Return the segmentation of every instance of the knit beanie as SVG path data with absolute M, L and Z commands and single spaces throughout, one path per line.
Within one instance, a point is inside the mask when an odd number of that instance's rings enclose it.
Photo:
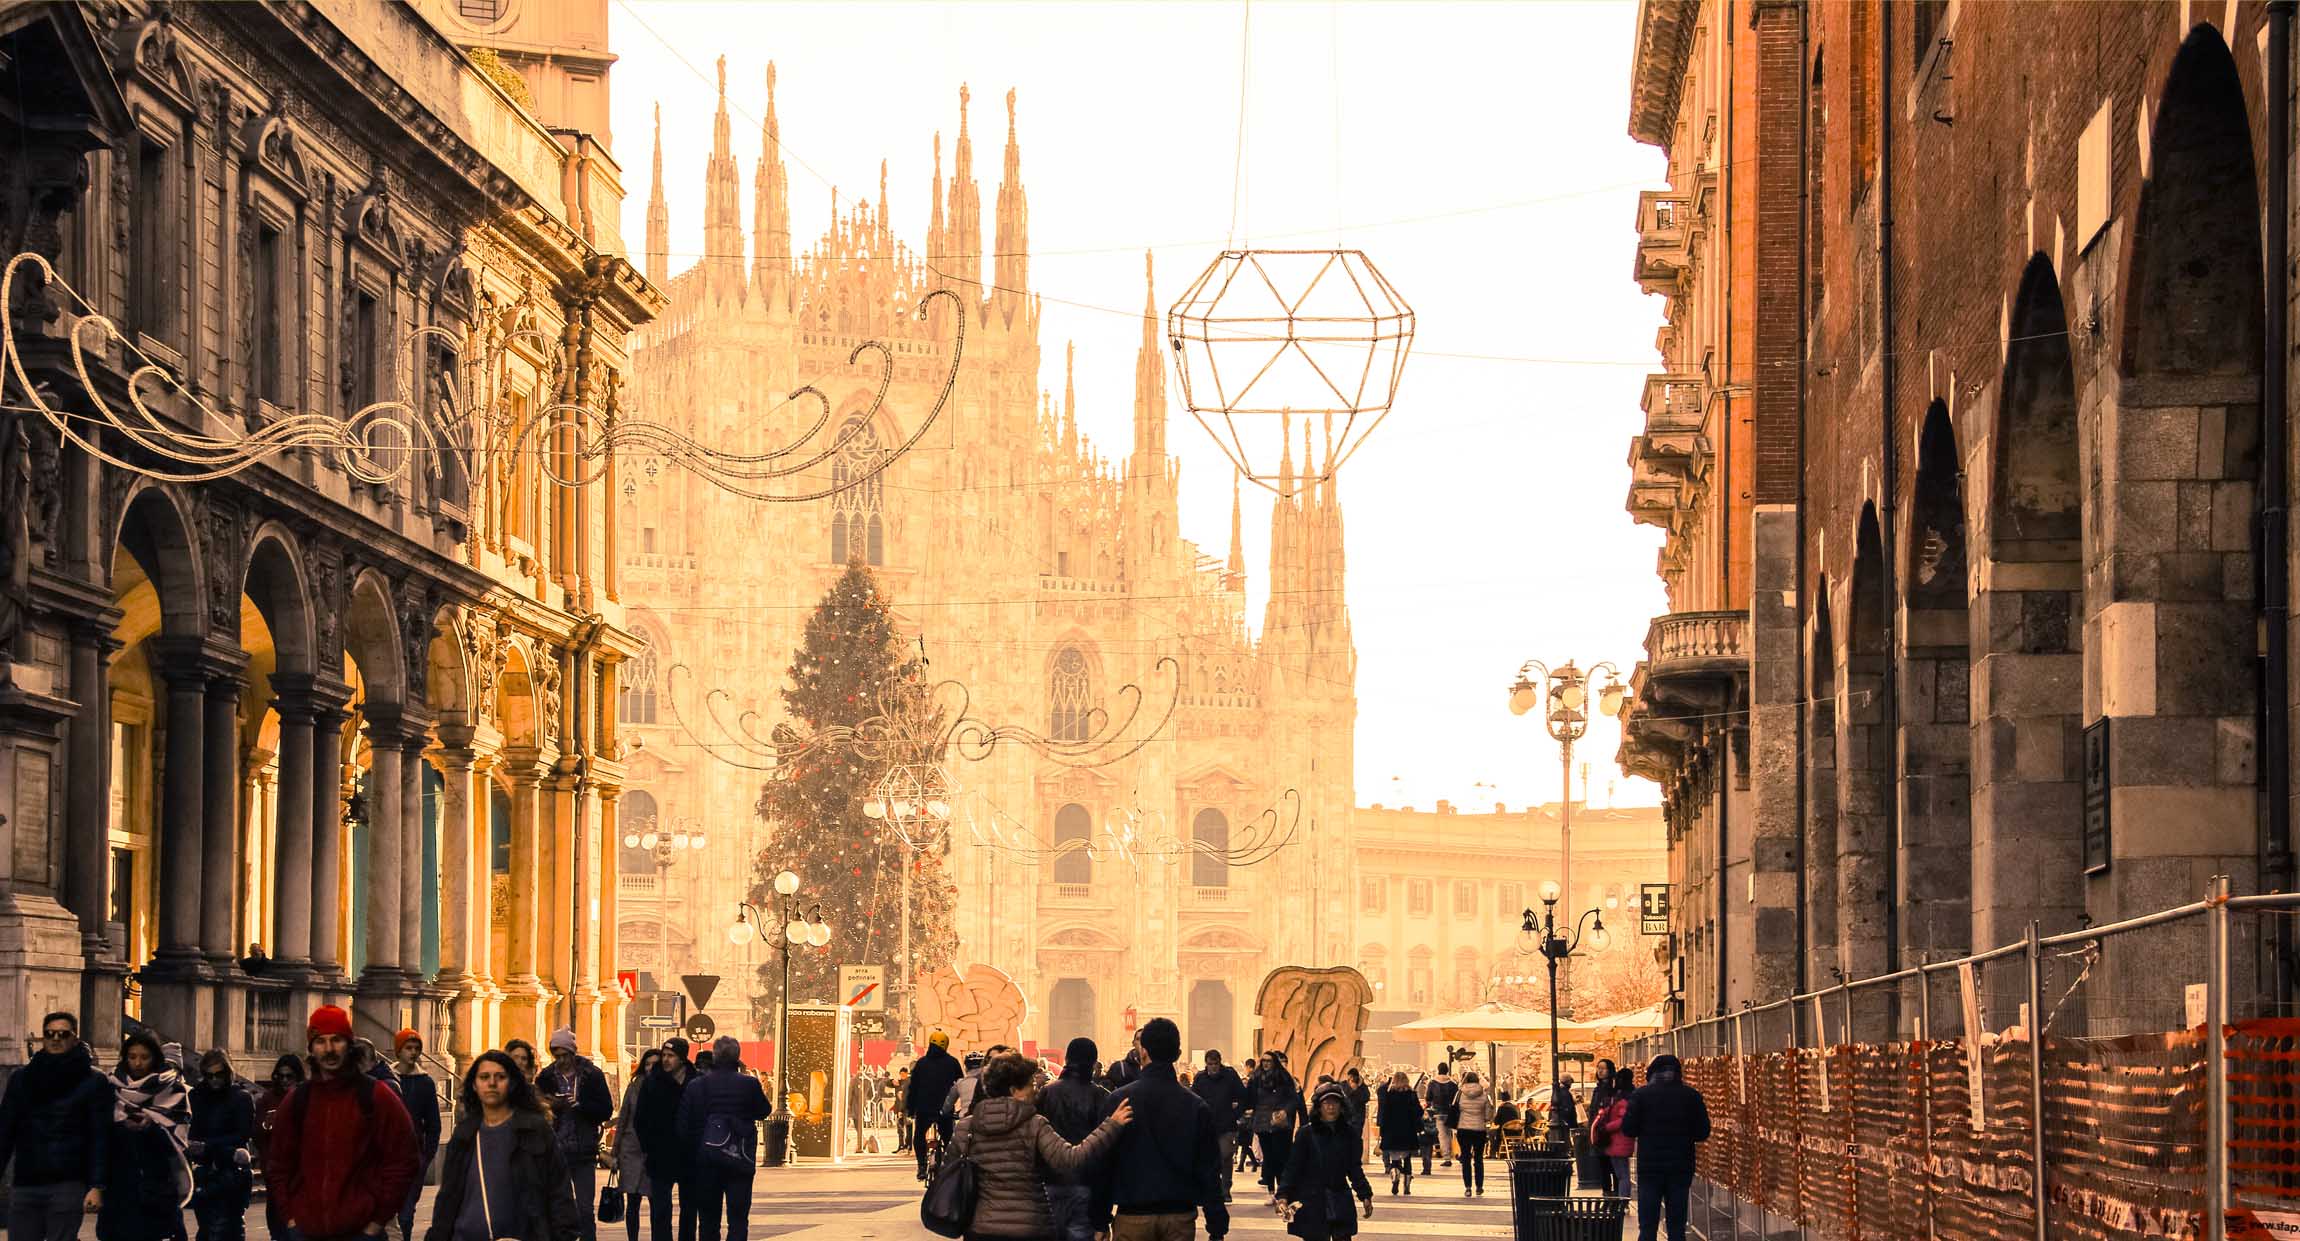
M 407 1028 L 399 1031 L 394 1037 L 393 1048 L 395 1054 L 411 1041 L 421 1044 L 423 1040 L 421 1034 L 413 1028 Z
M 344 1009 L 333 1005 L 321 1006 L 313 1012 L 307 1025 L 307 1041 L 326 1036 L 350 1038 L 353 1032 L 350 1016 Z
M 1098 1060 L 1098 1046 L 1093 1039 L 1081 1036 L 1070 1040 L 1066 1048 L 1064 1062 L 1066 1067 L 1083 1066 L 1091 1070 Z

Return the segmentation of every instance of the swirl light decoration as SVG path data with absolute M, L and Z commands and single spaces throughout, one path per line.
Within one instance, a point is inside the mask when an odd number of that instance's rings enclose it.
M 438 413 L 400 397 L 371 402 L 344 418 L 315 413 L 289 414 L 250 431 L 211 435 L 187 430 L 147 404 L 152 395 L 182 401 L 212 426 L 239 426 L 193 393 L 179 376 L 136 346 L 132 337 L 72 288 L 41 255 L 27 251 L 9 261 L 0 282 L 0 395 L 12 386 L 63 438 L 108 465 L 167 482 L 190 483 L 231 476 L 292 448 L 321 451 L 362 484 L 389 485 L 404 477 L 419 459 L 435 480 L 448 456 L 460 462 L 468 478 L 484 478 L 498 459 L 532 453 L 544 477 L 561 486 L 580 487 L 598 480 L 616 455 L 656 455 L 733 494 L 761 502 L 804 503 L 865 484 L 918 443 L 949 405 L 965 345 L 966 314 L 955 313 L 949 369 L 932 404 L 908 435 L 867 465 L 828 484 L 781 487 L 836 456 L 883 405 L 893 376 L 893 351 L 875 339 L 854 347 L 848 364 L 875 353 L 880 367 L 876 391 L 851 430 L 826 443 L 816 444 L 833 413 L 830 399 L 811 383 L 790 393 L 788 403 L 813 402 L 813 418 L 801 433 L 763 452 L 739 453 L 715 446 L 664 422 L 621 410 L 615 385 L 594 377 L 586 392 L 569 346 L 592 331 L 587 319 L 571 320 L 563 338 L 541 329 L 531 286 L 509 305 L 487 305 L 464 334 L 428 325 L 405 335 L 395 378 L 409 392 L 408 376 L 430 370 L 440 396 Z M 60 409 L 29 377 L 17 344 L 14 285 L 35 278 L 78 309 L 66 336 L 71 367 L 93 414 Z M 116 350 L 140 360 L 128 377 L 126 409 L 107 401 L 90 373 L 91 354 Z M 513 350 L 540 359 L 539 372 L 553 397 L 523 415 L 513 400 Z M 113 435 L 163 464 L 132 459 L 102 442 Z M 936 298 L 960 299 L 939 288 L 920 301 L 915 316 L 924 321 Z M 457 368 L 436 365 L 433 345 L 456 351 Z
M 1084 838 L 1048 845 L 1024 823 L 985 803 L 991 822 L 986 829 L 968 807 L 963 813 L 971 842 L 1030 866 L 1046 865 L 1070 853 L 1084 853 L 1091 861 L 1123 863 L 1139 870 L 1149 863 L 1173 867 L 1202 854 L 1234 867 L 1256 866 L 1273 860 L 1292 843 L 1303 822 L 1299 790 L 1288 788 L 1276 804 L 1262 811 L 1222 848 L 1151 826 L 1163 816 L 1134 805 L 1116 812 L 1102 829 Z

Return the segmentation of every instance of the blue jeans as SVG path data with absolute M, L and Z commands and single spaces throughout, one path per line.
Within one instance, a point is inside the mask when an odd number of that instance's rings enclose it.
M 79 1182 L 63 1182 L 45 1185 L 14 1185 L 10 1196 L 7 1223 L 10 1241 L 76 1241 L 86 1217 L 82 1207 L 87 1186 Z
M 1631 1156 L 1606 1156 L 1605 1160 L 1608 1168 L 1609 1184 L 1606 1191 L 1612 1196 L 1626 1198 L 1634 1198 L 1630 1168 Z
M 1045 1190 L 1053 1221 L 1055 1241 L 1092 1241 L 1094 1229 L 1091 1213 L 1092 1189 L 1090 1185 L 1048 1184 Z
M 1694 1176 L 1693 1169 L 1664 1169 L 1640 1168 L 1637 1176 L 1639 1241 L 1656 1241 L 1658 1229 L 1666 1215 L 1668 1241 L 1686 1241 L 1690 1186 Z

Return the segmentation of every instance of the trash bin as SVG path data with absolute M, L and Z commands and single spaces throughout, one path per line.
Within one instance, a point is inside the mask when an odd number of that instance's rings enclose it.
M 1522 1241 L 1532 1235 L 1529 1230 L 1533 1216 L 1530 1204 L 1543 1200 L 1563 1198 L 1570 1194 L 1573 1171 L 1571 1160 L 1565 1157 L 1539 1154 L 1522 1154 L 1511 1161 L 1510 1168 L 1512 1215 L 1517 1237 Z
M 1606 1184 L 1606 1159 L 1589 1142 L 1586 1130 L 1576 1128 L 1572 1135 L 1573 1156 L 1576 1164 L 1578 1188 L 1603 1190 Z
M 779 1111 L 770 1116 L 764 1124 L 766 1138 L 762 1147 L 763 1165 L 769 1167 L 781 1167 L 785 1165 L 789 1142 L 790 1123 L 789 1112 Z
M 1544 1197 L 1528 1199 L 1521 1206 L 1517 1216 L 1516 1241 L 1620 1241 L 1625 1225 L 1628 1198 L 1585 1196 L 1581 1197 Z

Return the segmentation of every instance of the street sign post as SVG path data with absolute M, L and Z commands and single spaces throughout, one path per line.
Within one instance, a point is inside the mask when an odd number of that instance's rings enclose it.
M 842 965 L 839 969 L 839 990 L 842 1006 L 865 1011 L 883 1011 L 885 1004 L 885 967 L 881 965 Z
M 720 981 L 719 976 L 709 975 L 685 975 L 680 978 L 686 992 L 691 999 L 694 1011 L 700 1012 L 706 1009 Z
M 685 1033 L 691 1044 L 701 1044 L 710 1040 L 716 1033 L 715 1021 L 708 1014 L 697 1012 L 689 1016 L 684 1027 Z
M 649 1015 L 638 1018 L 638 1025 L 643 1028 L 654 1029 L 677 1029 L 680 1023 L 676 1017 Z

